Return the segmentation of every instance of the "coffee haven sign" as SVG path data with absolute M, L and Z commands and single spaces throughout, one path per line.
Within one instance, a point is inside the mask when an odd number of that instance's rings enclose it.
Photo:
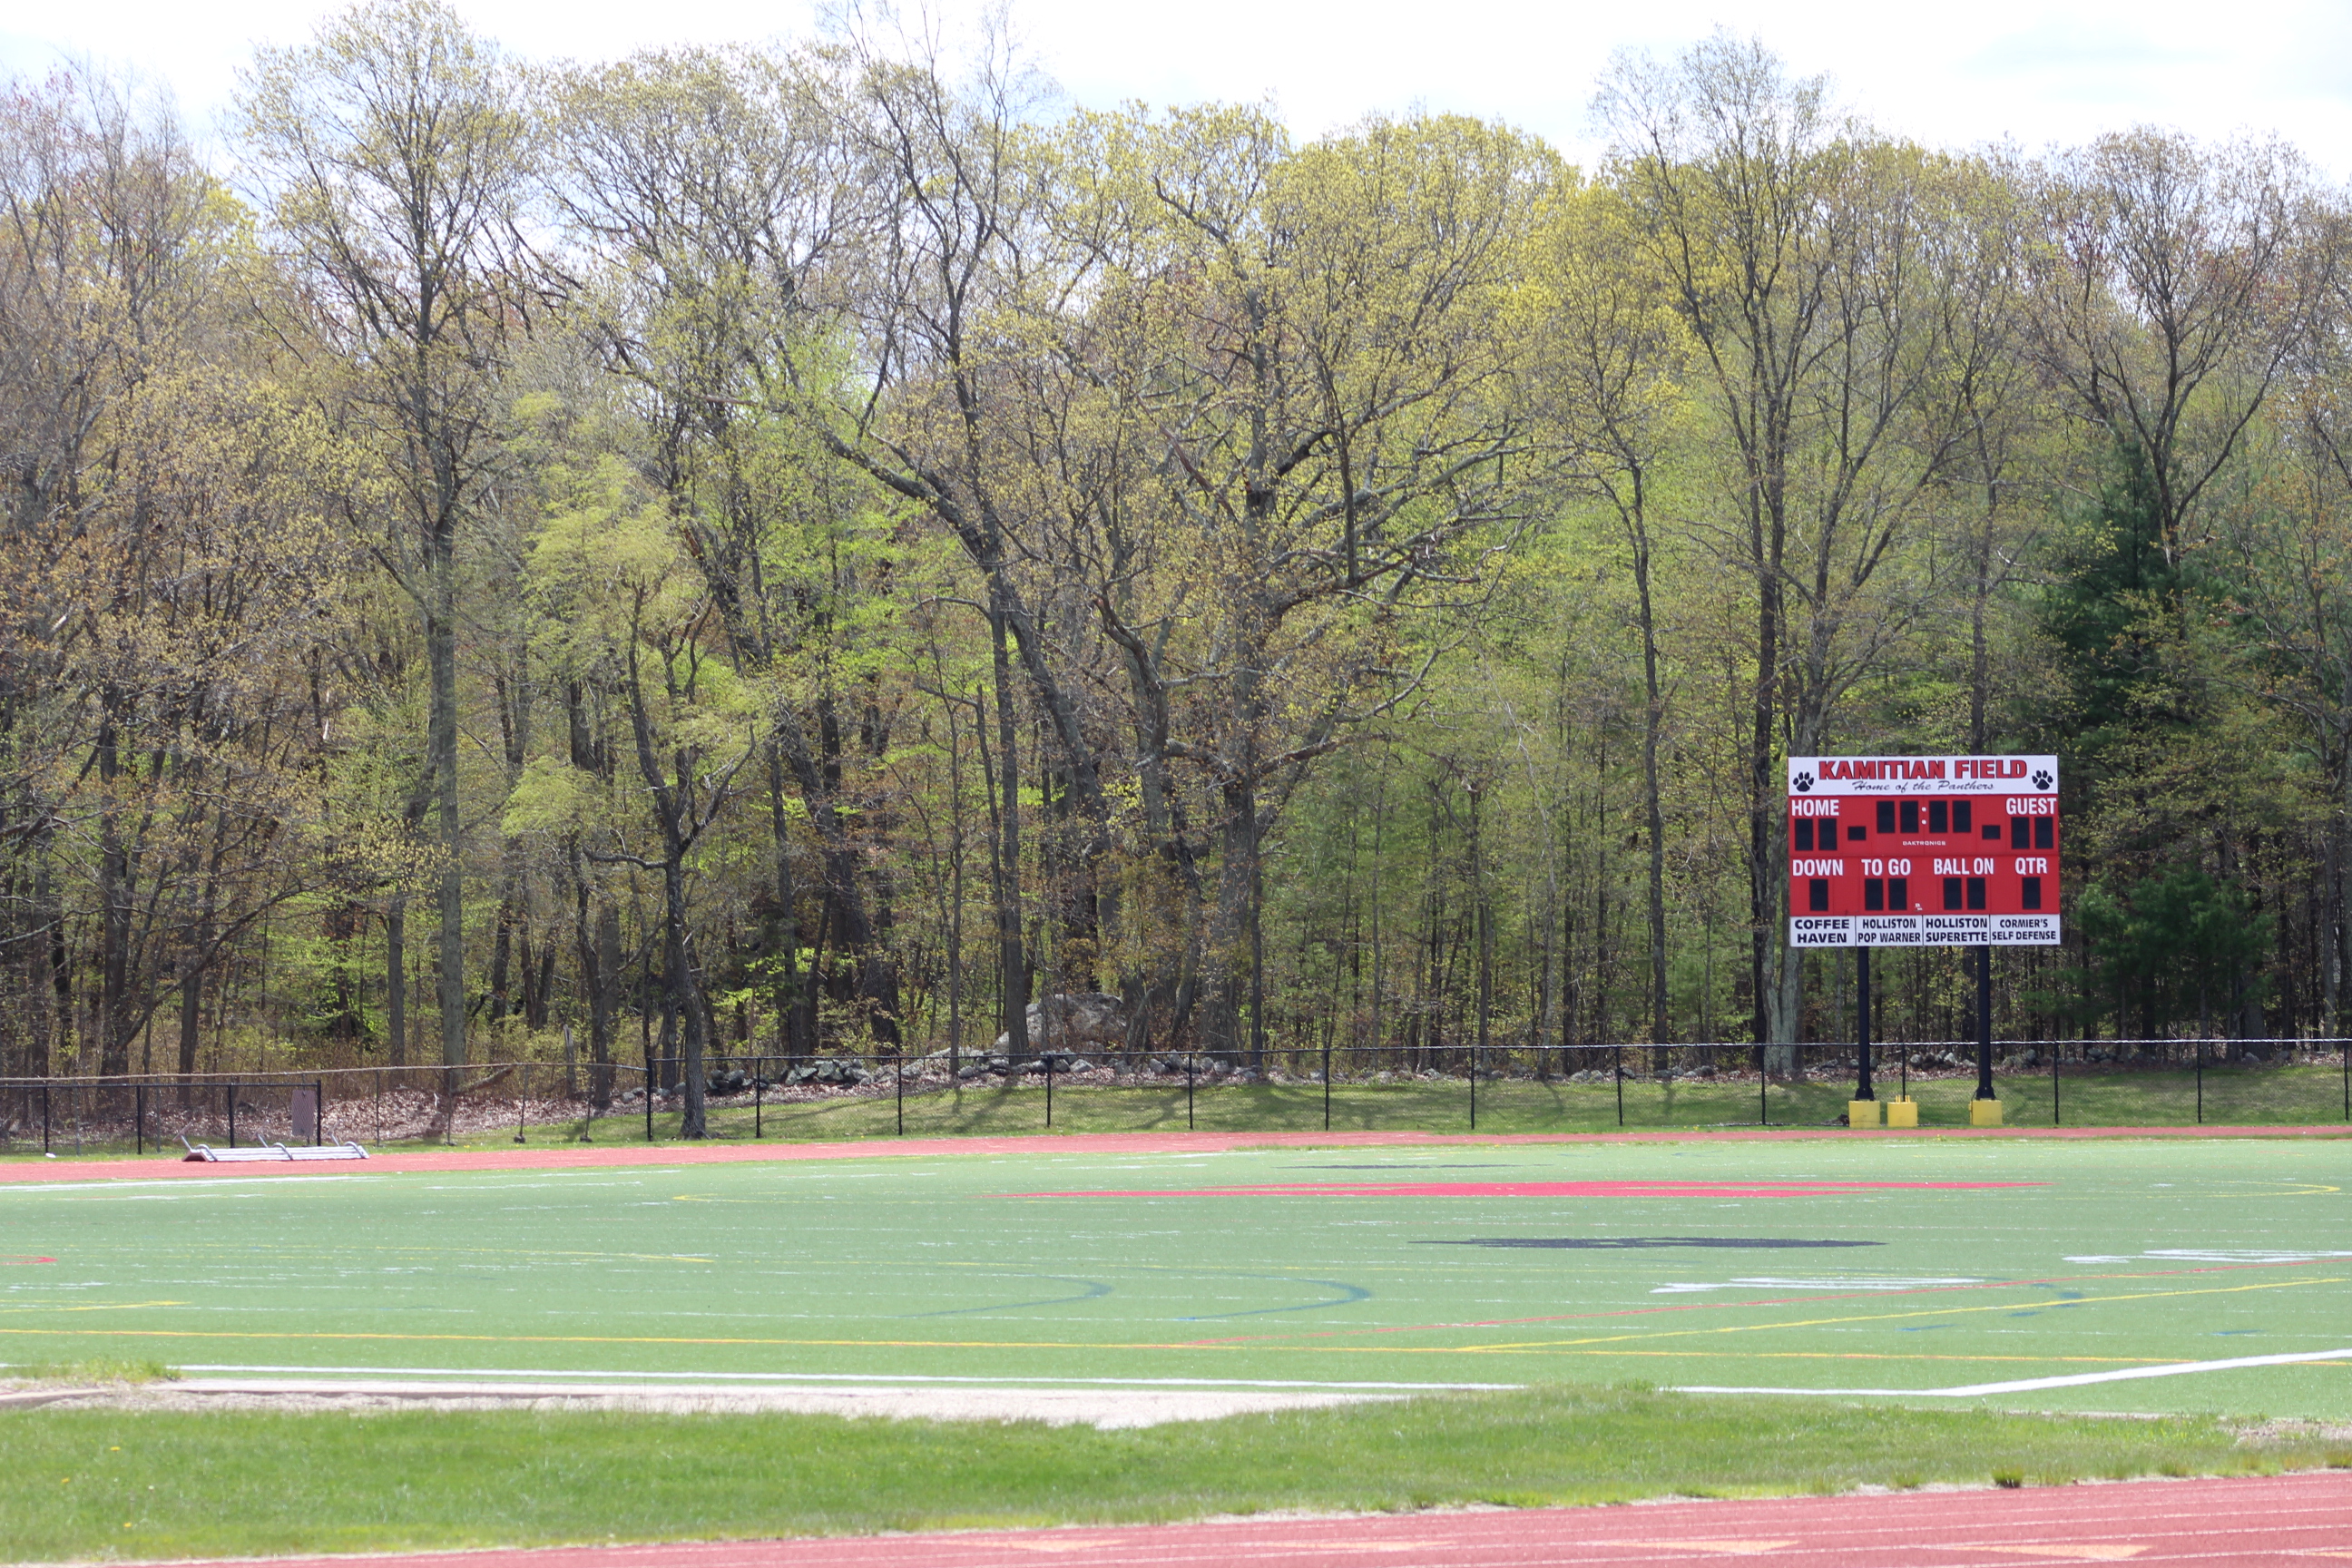
M 1790 758 L 1788 765 L 1789 939 L 1793 946 L 2049 945 L 2060 942 L 2058 762 L 2053 755 L 1851 756 Z

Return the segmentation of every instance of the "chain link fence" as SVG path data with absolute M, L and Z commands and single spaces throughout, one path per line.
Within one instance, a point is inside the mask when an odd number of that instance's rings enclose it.
M 1833 1042 L 1763 1047 L 1732 1043 L 1401 1051 L 1334 1047 L 1233 1054 L 1090 1048 L 1037 1050 L 1018 1059 L 987 1050 L 923 1055 L 714 1056 L 706 1066 L 702 1098 L 707 1136 L 759 1139 L 1129 1129 L 1540 1131 L 1835 1125 L 1859 1083 L 1857 1047 Z M 682 1060 L 656 1058 L 635 1062 L 523 1062 L 237 1074 L 0 1080 L 0 1153 L 130 1153 L 278 1144 L 658 1140 L 680 1136 L 689 1103 Z M 1992 1080 L 2008 1126 L 2352 1124 L 2352 1039 L 1997 1042 Z M 1963 1125 L 1979 1080 L 1974 1042 L 1941 1041 L 1874 1047 L 1874 1097 L 1915 1100 L 1924 1125 Z

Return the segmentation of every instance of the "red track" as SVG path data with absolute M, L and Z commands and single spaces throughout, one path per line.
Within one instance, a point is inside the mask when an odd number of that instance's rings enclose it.
M 1819 1130 L 1648 1131 L 1598 1134 L 1442 1134 L 1419 1131 L 1075 1133 L 997 1137 L 874 1139 L 850 1142 L 559 1143 L 511 1149 L 452 1149 L 390 1152 L 352 1164 L 300 1163 L 190 1163 L 160 1154 L 142 1160 L 0 1160 L 0 1183 L 97 1179 L 338 1174 L 363 1171 L 479 1171 L 963 1155 L 1037 1157 L 1040 1153 L 1119 1154 L 1273 1148 L 1429 1147 L 1681 1142 L 1830 1140 L 1895 1141 L 1918 1138 L 2061 1140 L 2193 1137 L 2346 1138 L 2352 1129 L 2336 1123 L 2302 1126 L 2181 1127 L 1942 1130 L 1896 1133 Z
M 1525 1568 L 1537 1564 L 1599 1564 L 1639 1568 L 1754 1556 L 1810 1568 L 1874 1568 L 1892 1563 L 1952 1568 L 2017 1568 L 2021 1563 L 2109 1562 L 2323 1567 L 2327 1560 L 2352 1560 L 2352 1473 L 2323 1472 L 2260 1479 L 2158 1481 L 2000 1491 L 1973 1491 L 1212 1523 L 440 1553 L 371 1558 L 371 1564 L 414 1564 L 417 1568 L 1003 1568 L 1048 1561 L 1077 1568 L 1208 1568 L 1229 1563 L 1295 1568 Z M 272 1568 L 330 1568 L 351 1558 L 277 1559 Z

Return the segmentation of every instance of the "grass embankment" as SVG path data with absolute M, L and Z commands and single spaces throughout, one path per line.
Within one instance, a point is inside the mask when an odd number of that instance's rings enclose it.
M 605 1413 L 325 1415 L 34 1410 L 0 1416 L 0 1471 L 11 1479 L 0 1524 L 0 1556 L 11 1562 L 428 1549 L 1175 1520 L 1273 1510 L 1389 1510 L 1477 1502 L 1526 1506 L 1622 1501 L 1659 1496 L 1756 1496 L 2020 1479 L 2029 1484 L 2154 1475 L 2225 1474 L 2352 1464 L 2352 1443 L 2275 1433 L 2259 1437 L 2212 1418 L 2129 1419 L 1848 1407 L 1829 1401 L 1694 1397 L 1642 1390 L 1545 1390 L 1249 1416 L 1132 1430 L 788 1416 L 670 1416 Z
M 2342 1076 L 2329 1068 L 2210 1068 L 2204 1076 L 2203 1123 L 2215 1125 L 2303 1125 L 2344 1120 Z M 2193 1072 L 2137 1071 L 2063 1077 L 2058 1091 L 2059 1124 L 2068 1126 L 2186 1126 L 2199 1123 L 2197 1079 Z M 1602 1132 L 1621 1130 L 1613 1086 L 1511 1080 L 1479 1084 L 1477 1131 L 1492 1132 Z M 1469 1089 L 1464 1079 L 1333 1085 L 1329 1125 L 1332 1131 L 1469 1131 Z M 902 1110 L 908 1136 L 1002 1135 L 1045 1131 L 1045 1089 L 1033 1080 L 908 1094 Z M 1691 1130 L 1759 1124 L 1757 1085 L 1684 1080 L 1668 1085 L 1629 1079 L 1624 1088 L 1623 1131 Z M 1213 1132 L 1323 1130 L 1325 1095 L 1320 1084 L 1202 1086 L 1192 1097 L 1191 1126 Z M 1055 1085 L 1052 1131 L 1072 1132 L 1183 1131 L 1189 1122 L 1183 1089 Z M 893 1099 L 845 1098 L 764 1105 L 758 1117 L 761 1137 L 780 1141 L 895 1136 L 900 1112 Z M 1851 1082 L 1818 1080 L 1771 1086 L 1766 1097 L 1770 1126 L 1826 1127 L 1845 1112 Z M 2053 1126 L 2052 1079 L 2045 1074 L 2001 1075 L 1996 1084 L 2010 1127 Z M 1974 1079 L 1911 1079 L 1924 1127 L 1966 1127 Z M 716 1137 L 750 1138 L 755 1120 L 751 1107 L 713 1107 L 709 1121 Z M 644 1138 L 642 1108 L 596 1121 L 596 1139 Z M 579 1135 L 583 1122 L 534 1127 L 532 1140 Z M 656 1139 L 675 1138 L 678 1113 L 660 1110 L 654 1119 Z M 1902 1082 L 1895 1073 L 1881 1073 L 1877 1092 L 1891 1100 Z

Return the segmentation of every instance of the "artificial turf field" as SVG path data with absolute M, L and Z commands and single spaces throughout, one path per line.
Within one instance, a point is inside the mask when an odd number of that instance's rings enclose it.
M 391 1171 L 0 1185 L 0 1362 L 152 1359 L 194 1372 L 811 1381 L 1441 1386 L 1630 1383 L 1746 1389 L 1892 1390 L 1891 1402 L 2066 1410 L 2352 1416 L 2352 1142 L 1895 1140 L 1859 1135 L 1852 1142 L 1497 1144 L 1112 1154 L 1066 1150 L 833 1161 L 461 1173 Z M 2342 1357 L 2117 1380 L 2137 1368 L 2342 1351 Z

